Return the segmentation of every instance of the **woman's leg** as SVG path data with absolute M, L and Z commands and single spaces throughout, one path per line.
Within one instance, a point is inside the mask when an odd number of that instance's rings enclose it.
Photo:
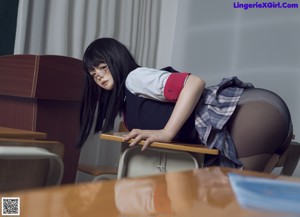
M 280 155 L 285 150 L 291 139 L 292 133 L 292 129 L 289 110 L 283 100 L 276 94 L 267 90 L 254 88 L 255 89 L 246 89 L 242 95 L 235 111 L 228 124 L 230 134 L 234 142 L 239 159 L 243 162 L 245 169 L 263 171 L 274 152 Z

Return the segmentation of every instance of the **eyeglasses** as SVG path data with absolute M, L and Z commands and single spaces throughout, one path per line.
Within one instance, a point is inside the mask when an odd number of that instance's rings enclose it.
M 93 71 L 90 72 L 90 75 L 94 78 L 96 78 L 98 76 L 101 78 L 103 78 L 105 75 L 108 68 L 108 65 L 106 65 L 101 67 L 99 66 L 100 67 L 95 67 Z

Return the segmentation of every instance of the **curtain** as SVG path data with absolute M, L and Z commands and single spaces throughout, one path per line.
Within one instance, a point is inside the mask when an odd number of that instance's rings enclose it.
M 81 59 L 85 48 L 94 40 L 101 37 L 112 37 L 120 41 L 126 45 L 135 58 L 138 64 L 149 67 L 155 67 L 156 61 L 158 41 L 160 26 L 161 0 L 20 0 L 17 21 L 17 27 L 14 54 L 27 54 L 44 55 L 46 54 L 67 56 Z M 87 163 L 107 165 L 116 165 L 118 161 L 120 145 L 116 144 L 100 141 L 99 136 L 92 134 L 81 151 L 80 163 Z
M 120 41 L 126 45 L 132 53 L 140 65 L 151 67 L 155 66 L 158 38 L 159 24 L 161 4 L 161 0 L 62 0 L 20 0 L 18 13 L 15 46 L 14 54 L 46 54 L 63 55 L 81 59 L 84 51 L 88 44 L 97 38 L 102 37 L 112 37 Z

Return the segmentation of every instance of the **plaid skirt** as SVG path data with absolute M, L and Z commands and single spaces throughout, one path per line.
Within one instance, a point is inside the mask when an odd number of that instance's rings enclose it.
M 250 83 L 243 82 L 236 77 L 231 77 L 229 78 L 225 78 L 217 85 L 205 88 L 202 96 L 197 106 L 195 114 L 195 127 L 201 142 L 208 147 L 218 149 L 220 152 L 219 164 L 222 166 L 236 168 L 241 168 L 243 163 L 238 159 L 234 143 L 227 129 L 226 124 L 233 113 L 245 88 L 253 88 L 254 86 Z

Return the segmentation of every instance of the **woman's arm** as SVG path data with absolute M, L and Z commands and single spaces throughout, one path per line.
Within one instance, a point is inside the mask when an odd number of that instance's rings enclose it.
M 134 146 L 142 140 L 145 140 L 145 144 L 143 145 L 142 150 L 144 150 L 150 143 L 155 142 L 171 142 L 193 111 L 195 107 L 201 96 L 205 86 L 205 82 L 200 78 L 191 74 L 187 79 L 187 80 L 180 94 L 173 111 L 171 116 L 163 130 L 147 130 L 133 129 L 129 134 L 124 137 L 124 142 L 129 140 L 134 139 L 130 144 L 130 146 Z

